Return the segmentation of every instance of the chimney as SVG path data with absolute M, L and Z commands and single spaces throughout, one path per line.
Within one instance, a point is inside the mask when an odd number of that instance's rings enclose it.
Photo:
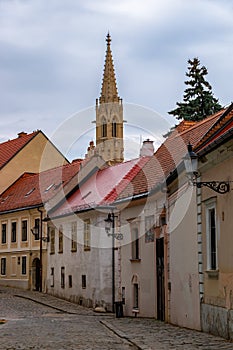
M 143 144 L 140 151 L 140 155 L 141 157 L 148 156 L 153 156 L 154 152 L 154 150 L 153 141 L 152 141 L 148 139 L 144 141 L 143 140 Z
M 21 137 L 23 137 L 27 135 L 27 133 L 23 131 L 19 133 L 18 134 L 19 139 Z

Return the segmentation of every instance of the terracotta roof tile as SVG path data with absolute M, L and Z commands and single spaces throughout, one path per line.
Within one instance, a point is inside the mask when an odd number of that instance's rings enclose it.
M 220 117 L 209 130 L 204 136 L 197 144 L 194 151 L 198 151 L 203 148 L 210 144 L 215 138 L 220 136 L 221 135 L 222 135 L 230 129 L 232 128 L 233 118 L 233 102 L 229 107 L 223 110 Z
M 154 187 L 164 182 L 171 172 L 175 170 L 187 152 L 187 145 L 189 142 L 194 146 L 200 141 L 222 115 L 223 111 L 222 111 L 199 122 L 192 123 L 193 125 L 187 128 L 179 127 L 175 128 L 173 132 L 169 135 L 162 145 L 158 148 L 154 155 L 145 165 L 119 195 L 117 199 L 121 199 L 135 195 L 148 192 L 150 190 Z
M 122 163 L 106 168 L 100 170 L 92 176 L 78 189 L 57 209 L 54 212 L 50 213 L 50 217 L 54 217 L 66 214 L 80 210 L 84 208 L 88 208 L 92 206 L 107 204 L 113 202 L 117 197 L 120 192 L 129 184 L 131 180 L 142 168 L 149 160 L 147 156 Z
M 65 186 L 78 171 L 80 167 L 80 162 L 78 161 L 70 164 L 65 165 L 62 167 L 57 167 L 43 172 L 39 174 L 25 173 L 13 184 L 6 190 L 0 195 L 0 215 L 2 211 L 3 212 L 28 207 L 40 205 L 44 203 L 56 195 L 57 192 L 61 190 L 62 186 Z
M 0 144 L 0 169 L 10 161 L 25 145 L 37 135 L 40 131 L 36 131 L 34 132 L 29 134 L 23 133 L 24 132 L 18 134 L 18 138 L 14 139 L 1 143 Z

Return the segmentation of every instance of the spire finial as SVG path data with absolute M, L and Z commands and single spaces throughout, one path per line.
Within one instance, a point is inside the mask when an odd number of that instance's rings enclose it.
M 111 41 L 111 37 L 109 33 L 109 31 L 106 38 L 107 45 L 110 46 Z
M 110 45 L 111 41 L 111 37 L 108 31 L 106 38 L 107 45 L 105 61 L 104 69 L 104 73 L 100 99 L 99 98 L 100 103 L 104 103 L 119 102 L 120 99 L 118 95 L 116 82 L 112 54 Z

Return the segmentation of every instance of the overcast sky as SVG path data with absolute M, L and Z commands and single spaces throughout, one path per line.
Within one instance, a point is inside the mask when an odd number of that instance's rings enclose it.
M 15 137 L 19 131 L 29 132 L 40 129 L 48 136 L 55 140 L 62 139 L 60 132 L 73 115 L 77 115 L 75 128 L 76 140 L 72 139 L 72 145 L 78 139 L 82 141 L 83 148 L 76 152 L 78 157 L 84 155 L 87 141 L 92 138 L 93 130 L 94 109 L 89 109 L 89 113 L 81 112 L 94 105 L 100 94 L 106 47 L 105 37 L 109 30 L 112 38 L 111 46 L 114 60 L 119 95 L 125 104 L 144 106 L 139 108 L 139 113 L 134 113 L 134 108 L 127 116 L 129 135 L 131 125 L 138 127 L 137 137 L 145 138 L 148 130 L 155 135 L 162 122 L 164 130 L 178 121 L 166 113 L 175 108 L 176 102 L 182 101 L 188 59 L 198 57 L 203 65 L 208 69 L 207 79 L 212 86 L 214 95 L 223 106 L 232 102 L 233 52 L 233 4 L 231 0 L 115 0 L 0 0 L 0 142 Z M 143 117 L 143 109 L 151 111 L 158 119 L 152 115 L 147 119 Z

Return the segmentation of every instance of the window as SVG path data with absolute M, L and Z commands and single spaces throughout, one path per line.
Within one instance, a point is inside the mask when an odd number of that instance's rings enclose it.
M 133 284 L 133 307 L 134 309 L 138 309 L 139 307 L 139 289 L 138 284 L 134 283 L 136 284 Z
M 17 260 L 16 256 L 12 256 L 11 259 L 11 274 L 12 276 L 16 276 L 17 261 L 16 258 Z
M 34 238 L 35 240 L 39 240 L 40 236 L 40 219 L 38 218 L 35 219 L 34 227 L 35 231 Z
M 65 288 L 65 267 L 61 267 L 61 288 Z
M 53 228 L 51 228 L 50 233 L 51 242 L 50 245 L 50 254 L 54 254 L 55 252 L 55 229 Z
M 117 137 L 117 124 L 115 119 L 114 117 L 112 124 L 112 137 Z
M 90 251 L 91 247 L 90 246 L 90 220 L 88 219 L 84 221 L 84 251 Z
M 68 276 L 69 284 L 69 288 L 72 288 L 72 275 L 70 275 Z
M 51 287 L 54 287 L 54 267 L 51 267 Z
M 72 252 L 76 252 L 77 250 L 77 224 L 76 222 L 72 222 L 71 225 L 71 250 Z
M 2 244 L 5 244 L 6 242 L 7 226 L 7 224 L 6 223 L 2 223 L 2 239 L 1 240 Z
M 16 242 L 17 227 L 17 223 L 16 222 L 12 222 L 11 225 L 11 242 Z
M 154 216 L 152 215 L 145 217 L 145 243 L 154 242 Z
M 86 289 L 86 275 L 82 275 L 82 289 Z
M 216 219 L 216 203 L 212 201 L 207 203 L 206 204 L 206 224 L 207 244 L 207 269 L 210 270 L 217 270 L 218 266 L 217 257 L 217 240 Z
M 26 256 L 23 256 L 22 259 L 22 275 L 26 275 Z
M 104 118 L 103 116 L 101 124 L 102 130 L 102 137 L 107 137 L 107 124 L 105 116 Z
M 122 304 L 125 304 L 125 287 L 122 287 Z
M 1 258 L 1 275 L 6 275 L 6 258 L 4 257 L 5 258 Z
M 59 230 L 59 248 L 58 252 L 61 253 L 63 253 L 63 229 L 62 225 L 60 225 Z
M 27 220 L 22 220 L 22 241 L 27 241 Z
M 137 260 L 141 259 L 139 257 L 139 236 L 138 229 L 137 227 L 133 227 L 132 230 L 132 260 Z

